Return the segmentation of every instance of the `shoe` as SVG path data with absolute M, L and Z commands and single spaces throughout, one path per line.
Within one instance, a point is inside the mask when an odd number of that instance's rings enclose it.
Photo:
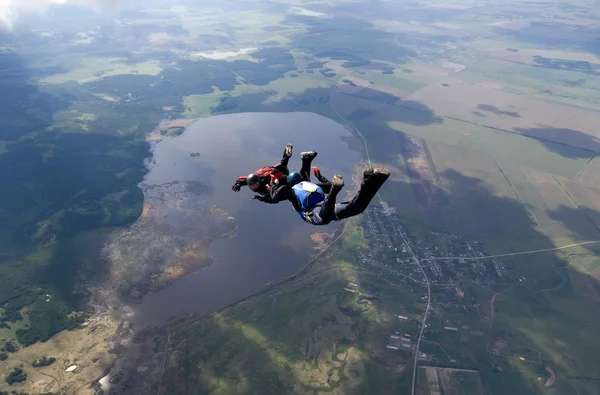
M 312 168 L 314 176 L 318 178 L 322 177 L 321 176 L 321 173 L 319 168 L 315 166 L 312 167 Z
M 302 160 L 308 159 L 312 160 L 316 157 L 318 153 L 314 151 L 308 151 L 306 152 L 302 152 L 301 155 Z
M 292 156 L 293 149 L 293 145 L 291 144 L 286 144 L 284 151 L 284 157 L 291 158 Z
M 377 175 L 385 179 L 387 179 L 390 175 L 390 170 L 382 167 L 379 167 L 374 169 L 374 175 Z
M 341 175 L 337 174 L 333 176 L 332 183 L 332 189 L 335 190 L 339 191 L 340 190 L 344 187 L 344 183 L 343 178 Z
M 374 180 L 378 180 L 381 184 L 387 180 L 387 179 L 390 175 L 390 171 L 388 169 L 381 167 L 379 167 L 374 169 L 372 168 L 366 168 L 363 172 L 363 178 L 365 182 L 366 182 L 372 179 Z

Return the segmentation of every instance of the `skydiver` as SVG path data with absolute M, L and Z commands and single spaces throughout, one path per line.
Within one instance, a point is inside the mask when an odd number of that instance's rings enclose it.
M 242 186 L 248 185 L 250 189 L 258 193 L 268 193 L 268 189 L 266 187 L 271 180 L 271 176 L 275 174 L 276 178 L 280 178 L 281 174 L 285 175 L 289 174 L 288 164 L 293 152 L 293 144 L 286 144 L 281 161 L 274 166 L 266 166 L 261 168 L 247 176 L 240 176 L 235 182 L 232 187 L 232 191 L 239 192 Z
M 290 176 L 294 182 L 297 177 L 301 181 L 307 181 L 311 182 L 310 171 L 306 170 L 310 164 L 308 160 L 302 164 L 303 165 L 301 173 L 294 172 L 279 179 L 272 178 L 272 181 L 268 188 L 268 194 L 256 195 L 252 198 L 266 203 L 275 204 L 285 200 L 289 200 L 293 192 L 291 188 L 283 188 L 290 183 Z M 318 181 L 314 183 L 321 188 L 326 194 L 330 192 L 332 185 L 331 181 L 322 176 L 318 167 L 313 166 L 312 169 Z M 313 158 L 309 158 L 311 162 Z
M 389 170 L 384 168 L 364 168 L 362 182 L 359 190 L 352 200 L 336 204 L 336 198 L 344 185 L 343 177 L 337 173 L 330 182 L 321 175 L 318 168 L 313 168 L 315 175 L 319 181 L 319 185 L 308 181 L 304 181 L 302 176 L 297 173 L 291 173 L 288 177 L 288 184 L 272 189 L 271 196 L 272 200 L 282 200 L 286 198 L 291 202 L 295 210 L 299 213 L 303 220 L 313 225 L 326 225 L 333 221 L 340 221 L 361 214 L 367 207 L 380 188 L 390 176 Z
M 276 185 L 280 183 L 285 183 L 289 174 L 288 163 L 292 155 L 292 145 L 288 144 L 285 148 L 282 160 L 276 166 L 266 166 L 247 176 L 240 176 L 233 185 L 232 190 L 236 192 L 240 191 L 242 186 L 248 185 L 250 189 L 257 194 L 252 198 L 264 201 L 269 200 L 270 188 L 270 184 L 274 183 Z M 310 172 L 312 160 L 316 157 L 318 153 L 314 151 L 301 152 L 302 165 L 299 173 L 310 179 Z M 271 203 L 278 203 L 276 202 L 268 202 Z

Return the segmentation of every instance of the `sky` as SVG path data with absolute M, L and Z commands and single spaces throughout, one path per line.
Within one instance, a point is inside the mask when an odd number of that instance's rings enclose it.
M 18 23 L 19 16 L 29 13 L 44 13 L 51 5 L 63 5 L 67 4 L 88 7 L 92 10 L 97 11 L 112 9 L 126 0 L 0 0 L 0 30 L 9 31 Z

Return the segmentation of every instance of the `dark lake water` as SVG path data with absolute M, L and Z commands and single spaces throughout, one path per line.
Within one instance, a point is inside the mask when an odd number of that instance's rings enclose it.
M 290 171 L 298 171 L 300 166 L 300 152 L 310 150 L 318 151 L 318 155 L 313 163 L 321 168 L 323 174 L 329 178 L 335 173 L 341 173 L 348 181 L 360 157 L 359 153 L 350 149 L 346 139 L 352 138 L 351 133 L 341 125 L 327 118 L 311 113 L 245 113 L 200 119 L 179 136 L 156 143 L 153 164 L 143 183 L 160 185 L 178 181 L 195 181 L 211 186 L 205 204 L 217 206 L 236 218 L 238 229 L 234 236 L 213 241 L 208 251 L 215 263 L 210 267 L 188 276 L 157 292 L 147 294 L 136 308 L 132 320 L 137 330 L 148 325 L 161 325 L 172 315 L 182 312 L 202 313 L 218 308 L 252 294 L 271 282 L 275 282 L 294 273 L 315 253 L 315 244 L 309 237 L 314 232 L 333 232 L 341 223 L 334 223 L 325 227 L 317 227 L 304 223 L 288 202 L 267 204 L 251 199 L 253 193 L 246 187 L 236 194 L 230 188 L 238 176 L 248 174 L 265 165 L 273 165 L 279 161 L 286 143 L 294 144 L 294 153 L 289 165 Z M 195 157 L 189 156 L 196 151 L 201 155 Z

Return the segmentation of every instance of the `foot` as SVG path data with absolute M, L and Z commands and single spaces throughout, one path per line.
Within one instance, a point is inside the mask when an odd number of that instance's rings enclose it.
M 387 179 L 390 175 L 390 170 L 382 167 L 379 167 L 374 169 L 374 175 L 379 175 L 377 176 Z
M 321 173 L 319 168 L 315 166 L 312 167 L 312 168 L 314 176 L 318 179 L 321 177 Z
M 337 174 L 333 176 L 332 183 L 332 189 L 338 191 L 342 189 L 344 185 L 343 177 L 341 175 Z
M 291 158 L 292 156 L 293 149 L 293 145 L 291 144 L 286 144 L 284 151 L 284 157 Z
M 374 169 L 372 168 L 365 168 L 363 172 L 363 176 L 365 182 L 371 179 L 376 179 L 383 183 L 390 176 L 390 172 L 387 168 L 379 167 Z
M 306 152 L 302 152 L 301 155 L 302 160 L 308 159 L 312 160 L 317 156 L 317 152 L 315 151 L 308 151 Z

